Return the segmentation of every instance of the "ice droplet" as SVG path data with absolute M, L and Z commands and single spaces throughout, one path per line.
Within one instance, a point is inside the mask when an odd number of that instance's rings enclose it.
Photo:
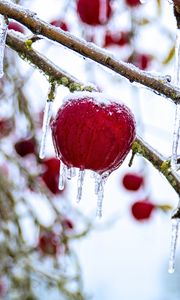
M 81 202 L 80 201 L 82 197 L 82 190 L 84 179 L 85 174 L 85 170 L 81 170 L 81 168 L 79 171 L 77 183 L 77 202 Z
M 3 67 L 4 55 L 6 39 L 7 32 L 8 26 L 6 20 L 4 16 L 0 15 L 0 78 L 2 78 L 4 74 Z
M 175 120 L 174 125 L 173 138 L 172 149 L 171 166 L 172 170 L 176 171 L 178 169 L 177 156 L 178 146 L 179 142 L 180 130 L 180 104 L 176 104 Z M 176 43 L 176 50 L 175 71 L 175 77 L 174 82 L 175 80 L 175 85 L 179 86 L 180 80 L 180 31 L 178 28 L 177 32 Z
M 175 255 L 177 243 L 178 236 L 178 232 L 180 219 L 178 218 L 173 218 L 172 221 L 172 226 L 171 239 L 170 254 L 169 263 L 168 272 L 172 274 L 173 272 L 174 274 L 175 266 Z
M 71 168 L 67 168 L 67 179 L 70 180 L 71 180 L 71 178 L 76 176 L 76 169 L 73 167 L 69 167 Z
M 63 190 L 64 188 L 66 177 L 67 168 L 65 164 L 61 161 L 60 164 L 59 178 L 59 182 L 58 186 L 59 190 Z
M 52 103 L 54 102 L 50 101 L 46 101 L 46 103 L 44 113 L 43 119 L 42 134 L 41 142 L 40 147 L 39 157 L 42 159 L 45 157 L 45 149 L 46 145 L 47 135 L 48 130 L 50 121 L 52 114 Z

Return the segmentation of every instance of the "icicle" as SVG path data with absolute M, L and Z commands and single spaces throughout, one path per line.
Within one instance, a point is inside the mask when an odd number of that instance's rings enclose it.
M 95 176 L 95 194 L 97 194 L 97 208 L 96 213 L 97 217 L 101 218 L 102 216 L 102 207 L 104 195 L 104 186 L 106 182 L 109 175 L 109 172 L 106 172 L 101 175 L 95 173 L 94 178 Z
M 77 185 L 77 202 L 81 202 L 80 201 L 82 197 L 82 188 L 84 180 L 85 172 L 85 170 L 79 170 Z
M 93 174 L 93 176 L 95 180 L 95 190 L 94 191 L 96 195 L 98 194 L 99 186 L 99 173 L 98 175 L 95 171 Z
M 50 121 L 52 114 L 52 103 L 54 102 L 50 101 L 46 101 L 46 103 L 44 113 L 43 120 L 42 135 L 40 147 L 40 151 L 39 156 L 42 160 L 45 156 L 45 149 L 46 145 L 47 135 L 48 130 Z
M 179 200 L 177 208 L 173 213 L 172 216 L 172 225 L 171 242 L 170 252 L 169 265 L 168 272 L 171 273 L 173 273 L 175 269 L 175 255 L 177 243 L 178 235 L 179 226 L 180 218 L 180 197 Z
M 59 180 L 59 182 L 58 186 L 59 190 L 63 190 L 64 188 L 66 178 L 66 174 L 67 168 L 65 164 L 61 161 L 60 164 Z
M 73 167 L 71 167 L 67 169 L 67 179 L 69 180 L 73 179 L 71 178 L 76 176 L 76 169 Z
M 98 181 L 97 190 L 97 208 L 96 213 L 97 217 L 101 218 L 102 216 L 102 207 L 104 195 L 104 183 L 102 178 L 100 177 Z
M 173 136 L 172 154 L 171 161 L 171 166 L 172 170 L 176 171 L 178 167 L 177 160 L 177 154 L 179 141 L 180 131 L 180 104 L 176 104 L 175 120 Z M 176 45 L 176 54 L 175 71 L 175 85 L 179 86 L 180 80 L 180 31 L 178 28 L 177 32 Z
M 0 78 L 2 78 L 4 74 L 3 67 L 4 56 L 5 46 L 7 32 L 8 26 L 6 20 L 4 16 L 0 15 Z
M 178 236 L 178 232 L 180 219 L 178 218 L 173 218 L 172 221 L 172 226 L 171 239 L 170 256 L 169 261 L 169 265 L 168 272 L 170 273 L 174 273 L 175 267 L 175 255 L 177 243 Z

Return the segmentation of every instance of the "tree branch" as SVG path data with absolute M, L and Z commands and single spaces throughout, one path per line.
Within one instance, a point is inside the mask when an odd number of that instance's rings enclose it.
M 7 45 L 18 53 L 20 57 L 28 61 L 40 70 L 43 71 L 46 76 L 48 76 L 50 81 L 53 80 L 60 84 L 61 84 L 69 88 L 70 91 L 79 90 L 86 90 L 91 91 L 96 89 L 91 86 L 86 86 L 81 82 L 71 75 L 67 73 L 56 65 L 46 57 L 45 57 L 37 51 L 32 49 L 32 47 L 28 45 L 29 40 L 26 40 L 22 38 L 18 37 L 14 34 L 9 32 L 7 36 L 7 40 L 6 41 Z
M 163 156 L 154 149 L 140 137 L 137 137 L 132 147 L 132 149 L 133 153 L 137 153 L 141 155 L 146 159 L 159 171 L 163 174 L 174 189 L 178 194 L 179 196 L 180 194 L 180 177 L 172 171 L 171 172 L 170 165 L 170 161 L 165 159 Z
M 15 4 L 10 3 L 6 0 L 0 0 L 0 14 L 6 15 L 7 17 L 12 18 L 18 21 L 29 28 L 33 32 L 38 35 L 41 35 L 51 40 L 61 44 L 74 51 L 110 69 L 129 80 L 131 82 L 136 82 L 141 84 L 151 89 L 156 93 L 163 96 L 167 97 L 172 100 L 176 103 L 180 103 L 180 89 L 167 82 L 168 81 L 166 76 L 155 76 L 150 73 L 142 71 L 132 65 L 122 62 L 116 59 L 113 55 L 106 51 L 98 47 L 91 43 L 88 43 L 76 37 L 69 33 L 67 33 L 39 19 L 36 14 L 27 9 Z
M 52 79 L 57 81 L 62 84 L 64 82 L 68 83 L 65 86 L 72 89 L 72 86 L 75 91 L 77 86 L 77 90 L 93 90 L 94 88 L 90 86 L 84 86 L 79 80 L 65 72 L 59 68 L 49 60 L 48 60 L 36 51 L 31 48 L 27 48 L 26 42 L 13 34 L 9 33 L 7 37 L 7 43 L 10 47 L 16 51 L 22 56 L 36 66 L 46 74 L 52 78 Z M 164 175 L 176 192 L 180 195 L 180 180 L 179 176 L 171 171 L 170 166 L 170 162 L 166 159 L 154 149 L 139 137 L 137 137 L 134 143 L 132 148 L 133 154 L 140 154 L 151 163 L 158 170 Z M 64 77 L 67 80 L 63 80 Z

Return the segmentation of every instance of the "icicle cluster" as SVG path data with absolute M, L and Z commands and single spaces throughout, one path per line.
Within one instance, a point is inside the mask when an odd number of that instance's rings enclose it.
M 107 180 L 109 173 L 107 172 L 101 175 L 95 172 L 93 172 L 93 176 L 95 181 L 95 187 L 94 191 L 97 196 L 97 208 L 96 213 L 97 217 L 101 218 L 102 216 L 102 207 L 104 195 L 104 186 Z M 65 185 L 66 178 L 69 180 L 76 176 L 76 168 L 73 167 L 69 168 L 61 161 L 60 166 L 59 180 L 59 184 L 58 186 L 60 190 L 63 190 Z M 79 169 L 77 181 L 77 200 L 78 204 L 80 202 L 82 198 L 82 194 L 83 186 L 85 175 L 85 170 L 83 170 Z
M 4 55 L 6 39 L 7 32 L 8 26 L 6 20 L 4 16 L 0 15 L 0 78 L 2 78 L 4 74 L 3 67 Z
M 178 169 L 178 165 L 177 161 L 179 140 L 180 132 L 180 104 L 177 104 L 176 106 L 175 119 L 174 125 L 173 140 L 172 150 L 171 165 L 172 170 L 176 171 Z M 180 31 L 178 28 L 177 32 L 176 45 L 176 53 L 175 70 L 175 85 L 179 86 L 180 80 Z

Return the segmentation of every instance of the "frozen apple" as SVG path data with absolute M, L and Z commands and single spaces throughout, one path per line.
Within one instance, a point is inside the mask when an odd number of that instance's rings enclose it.
M 29 137 L 31 138 L 22 139 L 16 142 L 14 146 L 15 150 L 19 156 L 24 157 L 30 154 L 36 154 L 36 142 L 34 138 L 35 137 Z
M 79 168 L 80 170 L 89 169 L 95 171 L 100 174 L 102 174 L 107 171 L 110 172 L 119 167 L 130 150 L 133 141 L 135 137 L 135 120 L 130 110 L 123 104 L 107 98 L 103 93 L 98 93 L 79 92 L 71 94 L 65 99 L 64 104 L 60 108 L 54 120 L 51 124 L 53 139 L 56 150 L 59 157 L 66 166 Z
M 151 215 L 154 210 L 156 206 L 150 201 L 146 199 L 144 200 L 138 201 L 133 204 L 131 208 L 131 211 L 134 218 L 139 221 L 148 220 L 151 216 Z
M 144 179 L 143 176 L 136 173 L 128 173 L 124 175 L 122 181 L 122 185 L 123 183 L 124 188 L 130 191 L 136 191 L 140 189 L 144 183 Z
M 61 19 L 57 19 L 52 21 L 51 22 L 50 24 L 56 27 L 58 27 L 63 30 L 66 31 L 70 30 L 68 28 L 68 27 L 67 23 Z
M 105 34 L 104 41 L 104 47 L 115 46 L 123 47 L 124 46 L 129 44 L 130 38 L 130 33 L 128 32 L 112 32 L 108 30 Z
M 41 175 L 41 177 L 44 183 L 49 190 L 55 195 L 60 193 L 60 191 L 58 187 L 59 178 L 60 160 L 54 157 L 49 157 L 51 158 L 45 159 L 42 161 L 43 171 Z
M 141 3 L 141 1 L 139 0 L 125 0 L 125 3 L 130 7 L 138 7 Z
M 14 21 L 10 21 L 8 25 L 8 29 L 11 30 L 18 31 L 16 32 L 24 33 L 24 29 L 22 25 L 19 23 Z
M 56 116 L 51 125 L 53 140 L 57 155 L 62 162 L 68 169 L 75 168 L 79 168 L 78 185 L 78 198 L 80 201 L 85 169 L 91 170 L 95 172 L 95 191 L 99 198 L 98 203 L 100 205 L 103 195 L 103 187 L 104 179 L 114 170 L 120 166 L 131 148 L 131 146 L 135 137 L 135 121 L 132 113 L 125 105 L 107 97 L 104 93 L 76 92 L 77 93 L 71 94 L 64 99 L 64 103 L 60 108 Z M 62 170 L 61 175 L 62 177 L 63 172 Z
M 60 253 L 60 251 L 61 245 L 59 236 L 54 232 L 52 231 L 45 231 L 41 233 L 40 234 L 38 244 L 38 248 L 42 255 L 47 255 L 55 256 Z
M 106 24 L 109 20 L 112 14 L 111 0 L 77 0 L 77 12 L 82 22 L 83 22 L 89 25 L 93 26 Z
M 0 121 L 0 138 L 2 138 L 6 137 L 10 134 L 11 134 L 14 129 L 15 125 L 14 118 L 10 117 L 11 118 L 1 118 Z

